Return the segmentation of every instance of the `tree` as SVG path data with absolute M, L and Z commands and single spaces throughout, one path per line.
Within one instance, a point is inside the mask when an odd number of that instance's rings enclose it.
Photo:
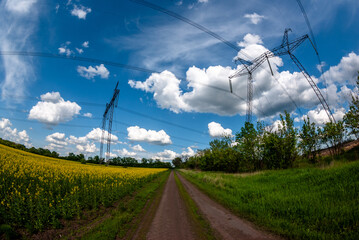
M 349 107 L 349 111 L 346 113 L 343 119 L 345 126 L 351 130 L 349 133 L 349 134 L 353 134 L 358 140 L 359 136 L 359 96 L 356 94 L 352 94 L 352 101 Z M 356 82 L 357 88 L 358 90 L 359 88 L 359 75 L 358 78 Z
M 236 134 L 236 142 L 238 143 L 236 147 L 242 155 L 241 160 L 248 163 L 247 167 L 253 168 L 247 170 L 257 170 L 262 168 L 261 154 L 260 147 L 261 129 L 262 129 L 260 123 L 257 124 L 257 131 L 253 124 L 249 122 L 245 122 L 245 126 L 241 128 L 241 132 Z M 242 162 L 241 166 L 244 164 Z
M 317 128 L 314 122 L 311 123 L 309 117 L 306 118 L 308 119 L 304 119 L 304 123 L 301 130 L 299 135 L 300 139 L 299 146 L 302 152 L 303 156 L 303 157 L 307 158 L 310 162 L 315 163 L 317 151 L 319 147 L 319 143 L 320 139 L 319 134 L 317 130 Z
M 182 164 L 182 160 L 181 157 L 177 157 L 172 160 L 172 164 L 173 164 L 175 168 L 181 168 Z
M 328 148 L 332 156 L 333 155 L 339 155 L 342 149 L 342 145 L 345 134 L 345 130 L 343 121 L 338 121 L 337 123 L 329 122 L 326 123 L 322 130 L 319 131 L 321 138 L 322 143 L 327 145 Z
M 272 168 L 287 168 L 291 167 L 294 161 L 298 157 L 297 146 L 297 131 L 294 127 L 294 122 L 289 113 L 285 110 L 285 116 L 280 115 L 280 125 L 278 130 L 274 132 L 266 131 L 263 137 L 263 158 L 267 167 L 271 169 Z

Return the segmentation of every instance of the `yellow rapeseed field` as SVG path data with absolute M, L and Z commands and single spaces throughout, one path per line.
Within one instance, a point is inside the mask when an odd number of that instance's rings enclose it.
M 115 201 L 132 192 L 136 189 L 152 179 L 159 173 L 168 169 L 134 168 L 125 168 L 119 167 L 87 164 L 45 157 L 25 152 L 0 145 L 0 224 L 5 223 L 17 227 L 24 227 L 30 230 L 41 230 L 51 225 L 57 228 L 60 219 L 69 219 L 76 216 L 80 217 L 83 210 L 96 208 L 100 206 L 109 206 Z

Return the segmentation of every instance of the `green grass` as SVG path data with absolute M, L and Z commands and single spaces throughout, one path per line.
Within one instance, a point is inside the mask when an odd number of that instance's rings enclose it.
M 266 229 L 290 239 L 359 239 L 359 161 L 358 162 L 344 163 L 324 168 L 309 168 L 269 171 L 261 172 L 257 174 L 230 174 L 182 170 L 181 174 L 210 196 L 237 214 L 252 221 Z
M 189 215 L 195 229 L 196 234 L 199 239 L 208 239 L 206 240 L 216 239 L 215 233 L 214 232 L 207 221 L 204 219 L 200 211 L 195 203 L 192 199 L 187 192 L 176 174 L 173 176 L 175 177 L 175 181 L 180 193 L 181 198 L 183 199 L 188 210 Z
M 139 216 L 140 216 L 147 203 L 153 199 L 155 195 L 159 193 L 160 190 L 164 185 L 169 175 L 170 171 L 165 171 L 167 172 L 160 173 L 158 178 L 148 183 L 142 188 L 137 191 L 129 200 L 120 204 L 117 209 L 112 212 L 110 217 L 93 228 L 82 236 L 81 239 L 94 239 L 98 240 L 105 239 L 114 239 L 118 238 L 121 239 L 125 237 L 128 232 L 130 228 L 137 228 L 140 220 Z

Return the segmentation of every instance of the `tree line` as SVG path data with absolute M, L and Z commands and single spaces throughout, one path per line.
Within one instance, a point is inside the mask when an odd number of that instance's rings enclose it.
M 354 136 L 357 140 L 359 136 L 359 97 L 353 94 L 349 109 L 342 121 L 332 122 L 328 122 L 322 127 L 318 126 L 307 117 L 304 122 L 300 130 L 294 127 L 294 121 L 290 114 L 285 111 L 283 115 L 280 113 L 280 123 L 277 129 L 267 126 L 262 122 L 257 122 L 256 126 L 248 121 L 235 136 L 224 136 L 221 138 L 215 139 L 209 143 L 210 147 L 206 149 L 198 151 L 195 156 L 184 159 L 177 157 L 172 162 L 174 166 L 207 171 L 242 172 L 248 172 L 266 169 L 284 169 L 292 167 L 294 162 L 300 158 L 305 159 L 312 163 L 318 162 L 319 156 L 319 151 L 324 147 L 328 149 L 332 156 L 339 155 L 342 151 L 343 142 L 345 141 L 347 136 Z M 359 76 L 356 84 L 359 89 Z
M 31 153 L 49 157 L 74 161 L 80 162 L 84 164 L 88 163 L 99 164 L 104 164 L 104 161 L 97 155 L 93 157 L 91 156 L 86 159 L 83 153 L 79 154 L 75 154 L 71 152 L 66 156 L 60 156 L 60 154 L 55 151 L 50 151 L 49 149 L 41 148 L 36 148 L 34 147 L 28 148 L 24 145 L 0 138 L 0 144 Z M 160 168 L 172 168 L 171 163 L 167 162 L 163 162 L 158 159 L 152 160 L 154 159 L 143 158 L 139 161 L 133 158 L 129 157 L 114 157 L 116 158 L 109 159 L 106 163 L 107 165 L 111 165 L 129 167 L 137 167 Z

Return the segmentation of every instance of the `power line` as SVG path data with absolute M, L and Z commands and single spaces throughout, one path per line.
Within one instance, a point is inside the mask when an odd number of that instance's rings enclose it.
M 91 128 L 94 128 L 94 126 L 84 125 L 71 124 L 61 123 L 55 124 L 57 125 L 48 124 L 49 127 L 54 127 L 58 125 L 62 126 L 71 127 Z M 207 143 L 200 142 L 190 139 L 181 137 L 173 135 L 169 136 L 174 139 L 176 139 L 188 142 L 193 143 L 204 145 L 205 145 L 206 147 Z M 27 113 L 27 111 L 15 109 L 13 108 L 6 108 L 0 107 L 0 110 L 11 111 L 13 111 L 23 113 Z M 42 123 L 35 120 L 26 119 L 12 118 L 10 118 L 16 121 L 31 122 L 38 123 Z M 116 123 L 127 127 L 132 125 L 131 124 L 124 122 L 116 120 L 112 121 Z M 94 117 L 90 118 L 79 115 L 77 118 L 97 120 L 102 120 L 102 118 Z M 123 132 L 121 132 L 122 134 L 127 135 L 127 133 Z M 190 127 L 186 130 L 192 131 Z M 176 126 L 178 127 L 182 127 L 184 126 L 178 125 Z M 170 124 L 170 121 L 165 123 Z M 199 133 L 201 133 L 206 136 L 208 136 L 201 132 Z M 162 122 L 159 118 L 157 121 L 161 121 Z M 137 113 L 133 112 L 131 112 L 135 114 Z M 155 119 L 156 118 L 152 119 L 155 120 Z M 46 121 L 45 124 L 47 124 Z M 116 131 L 119 132 L 121 131 Z
M 193 22 L 193 21 L 174 12 L 154 4 L 146 1 L 140 0 L 129 0 L 131 1 L 153 9 L 157 11 L 159 11 L 166 14 L 178 19 L 191 25 L 202 31 L 219 40 L 228 46 L 232 48 L 237 51 L 241 49 L 238 47 L 234 44 L 228 41 L 222 37 L 208 29 L 201 25 L 197 23 Z
M 121 68 L 137 71 L 148 73 L 160 73 L 155 71 L 148 69 L 140 67 L 124 64 L 116 62 L 93 58 L 82 57 L 71 55 L 70 56 L 52 53 L 37 52 L 19 51 L 0 51 L 0 55 L 30 56 L 41 57 L 50 58 L 63 59 L 76 61 L 85 62 L 95 63 L 100 64 L 104 64 L 116 67 Z

